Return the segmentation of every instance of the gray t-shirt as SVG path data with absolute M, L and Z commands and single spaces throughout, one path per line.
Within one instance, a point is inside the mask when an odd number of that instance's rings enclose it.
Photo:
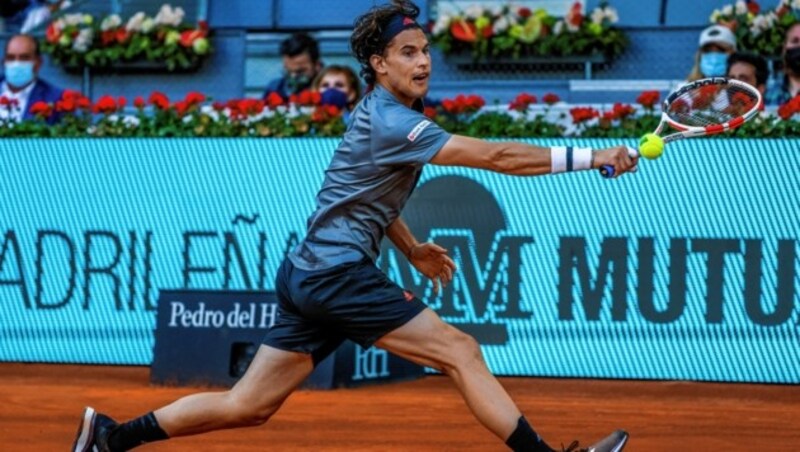
M 316 198 L 316 210 L 307 220 L 307 235 L 288 256 L 296 267 L 306 270 L 326 269 L 339 264 L 359 261 L 367 257 L 374 261 L 377 257 L 386 228 L 397 219 L 419 179 L 422 169 L 444 145 L 451 136 L 416 109 L 411 109 L 402 104 L 384 88 L 379 85 L 361 101 L 353 112 L 349 126 L 328 167 L 323 184 Z

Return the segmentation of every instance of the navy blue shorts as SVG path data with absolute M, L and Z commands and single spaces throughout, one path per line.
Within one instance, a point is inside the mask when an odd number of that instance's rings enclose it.
M 278 301 L 278 318 L 263 340 L 264 344 L 280 349 L 311 354 L 315 365 L 336 349 L 345 339 L 349 339 L 367 348 L 383 336 L 406 323 L 426 308 L 425 304 L 411 293 L 392 282 L 368 259 L 353 263 L 349 263 L 322 270 L 308 271 L 296 268 L 287 257 L 278 270 L 276 277 L 276 293 Z

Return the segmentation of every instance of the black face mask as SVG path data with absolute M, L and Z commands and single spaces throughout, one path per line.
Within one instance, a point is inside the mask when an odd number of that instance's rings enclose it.
M 784 64 L 792 73 L 796 75 L 800 75 L 800 47 L 796 47 L 786 50 L 784 57 Z

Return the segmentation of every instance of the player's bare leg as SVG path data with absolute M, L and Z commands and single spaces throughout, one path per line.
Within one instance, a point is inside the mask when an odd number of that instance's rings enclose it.
M 434 368 L 451 377 L 473 413 L 480 422 L 515 451 L 548 452 L 553 450 L 530 426 L 508 394 L 486 365 L 478 344 L 472 337 L 445 323 L 431 309 L 426 309 L 413 319 L 401 327 L 389 333 L 376 342 L 378 346 L 419 364 Z M 594 452 L 620 452 L 626 444 L 629 435 L 619 430 L 583 450 Z M 566 450 L 572 450 L 579 445 L 575 442 Z
M 520 415 L 520 411 L 500 383 L 489 371 L 484 361 L 478 344 L 473 338 L 441 320 L 432 310 L 426 309 L 412 320 L 381 338 L 375 345 L 388 350 L 411 361 L 434 368 L 451 377 L 471 410 L 480 422 L 502 440 L 506 440 L 516 427 Z
M 158 409 L 154 413 L 160 425 L 170 437 L 189 435 L 221 429 L 259 425 L 264 423 L 275 413 L 285 400 L 313 370 L 312 358 L 307 354 L 285 351 L 262 345 L 244 375 L 230 390 L 223 392 L 202 393 L 186 396 L 165 407 Z
M 285 351 L 262 345 L 242 378 L 228 391 L 200 393 L 184 397 L 162 408 L 126 423 L 118 424 L 110 418 L 90 408 L 86 409 L 73 446 L 73 452 L 83 452 L 92 450 L 107 451 L 127 450 L 147 442 L 223 429 L 259 425 L 265 423 L 280 407 L 285 400 L 313 370 L 312 358 L 307 354 Z

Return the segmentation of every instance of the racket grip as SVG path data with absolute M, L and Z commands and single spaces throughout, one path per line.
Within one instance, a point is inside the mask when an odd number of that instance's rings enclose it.
M 616 172 L 614 166 L 610 165 L 602 165 L 599 169 L 601 176 L 605 178 L 613 178 Z M 627 147 L 629 156 L 633 158 L 634 157 L 638 157 L 639 153 L 637 149 L 629 147 Z M 632 170 L 635 171 L 636 167 Z

